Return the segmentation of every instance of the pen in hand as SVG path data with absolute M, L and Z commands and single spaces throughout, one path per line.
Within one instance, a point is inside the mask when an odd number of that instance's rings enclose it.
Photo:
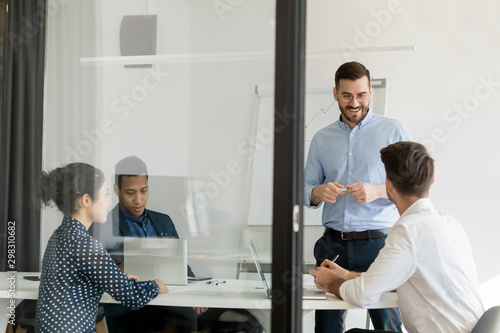
M 338 259 L 339 255 L 336 256 L 336 257 L 331 260 L 329 260 L 333 263 Z M 329 264 L 327 263 L 324 264 L 324 266 L 328 267 L 326 268 L 331 268 Z

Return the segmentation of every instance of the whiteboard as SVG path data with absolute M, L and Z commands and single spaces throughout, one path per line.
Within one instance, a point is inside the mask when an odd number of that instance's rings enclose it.
M 255 94 L 256 104 L 253 136 L 254 148 L 251 171 L 251 180 L 247 224 L 252 225 L 272 225 L 273 181 L 274 123 L 274 83 L 259 83 L 256 87 Z M 333 89 L 334 83 L 333 79 L 319 79 L 307 83 L 305 98 L 304 135 L 304 164 L 305 164 L 311 141 L 316 132 L 339 119 L 340 113 L 338 106 L 333 97 Z M 387 88 L 385 79 L 372 79 L 372 98 L 371 105 L 375 113 L 385 115 Z M 322 207 L 315 209 L 304 208 L 304 225 L 321 225 Z

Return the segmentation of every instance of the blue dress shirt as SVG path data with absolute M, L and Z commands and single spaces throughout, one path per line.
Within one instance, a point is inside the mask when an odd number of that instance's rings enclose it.
M 314 136 L 311 143 L 306 164 L 304 176 L 305 182 L 305 203 L 308 207 L 315 208 L 321 207 L 322 202 L 317 206 L 310 206 L 313 187 L 330 182 L 336 182 L 344 186 L 359 182 L 374 184 L 385 184 L 386 178 L 385 169 L 380 157 L 380 150 L 390 144 L 400 141 L 411 141 L 412 139 L 408 131 L 399 121 L 374 114 L 370 109 L 364 120 L 357 125 L 351 130 L 348 125 L 339 120 L 317 132 Z M 399 216 L 395 205 L 386 199 L 377 199 L 368 203 L 356 203 L 351 194 L 337 196 L 337 200 L 334 204 L 324 203 L 322 221 L 323 225 L 336 230 L 346 232 L 372 230 L 391 227 Z
M 89 230 L 90 234 L 98 240 L 110 254 L 117 264 L 123 262 L 123 237 L 163 237 L 178 239 L 179 237 L 173 222 L 169 216 L 152 210 L 146 210 L 141 218 L 147 216 L 147 219 L 140 222 L 144 223 L 145 230 L 138 225 L 138 219 L 125 211 L 117 204 L 108 214 L 107 223 L 93 223 Z M 195 276 L 188 264 L 188 276 L 193 277 Z
M 121 212 L 125 218 L 126 223 L 129 225 L 131 234 L 128 236 L 135 237 L 159 237 L 158 232 L 153 224 L 149 218 L 147 209 L 145 209 L 143 215 L 138 218 L 132 215 L 126 211 L 120 206 L 119 208 Z

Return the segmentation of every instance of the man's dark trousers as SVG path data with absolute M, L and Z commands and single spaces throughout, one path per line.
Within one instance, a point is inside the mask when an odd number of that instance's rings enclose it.
M 345 269 L 356 272 L 363 272 L 367 270 L 378 254 L 381 248 L 384 246 L 386 237 L 349 240 L 342 240 L 340 236 L 335 236 L 325 231 L 325 234 L 315 243 L 314 254 L 317 261 L 315 265 L 319 266 L 326 259 L 332 259 L 339 255 L 336 263 Z M 347 310 L 315 310 L 315 319 L 316 323 L 315 328 L 315 333 L 341 333 L 345 331 L 345 319 L 347 314 Z M 402 332 L 401 328 L 402 324 L 401 316 L 398 308 L 393 308 L 389 309 L 369 309 L 368 311 L 375 329 L 398 332 Z

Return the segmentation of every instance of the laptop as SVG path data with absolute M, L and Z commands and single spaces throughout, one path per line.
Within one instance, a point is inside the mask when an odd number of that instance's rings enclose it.
M 249 243 L 250 250 L 256 267 L 257 272 L 262 283 L 265 294 L 267 298 L 272 299 L 272 291 L 268 284 L 264 274 L 262 270 L 258 256 L 252 239 Z M 308 288 L 303 288 L 302 293 L 302 298 L 306 300 L 311 299 L 317 300 L 318 299 L 327 299 L 327 296 L 325 292 L 319 289 L 315 288 L 310 289 Z
M 188 285 L 187 260 L 187 240 L 174 239 L 170 238 L 148 238 L 124 237 L 124 268 L 125 272 L 138 276 L 141 281 L 157 279 L 161 280 L 167 285 Z

